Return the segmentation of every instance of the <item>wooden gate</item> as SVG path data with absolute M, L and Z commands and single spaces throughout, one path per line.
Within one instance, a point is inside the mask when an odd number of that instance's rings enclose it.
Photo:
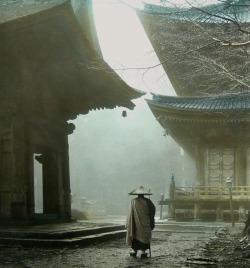
M 226 178 L 230 176 L 230 177 L 234 178 L 235 160 L 235 149 L 233 148 L 208 148 L 207 151 L 205 159 L 205 185 L 210 186 L 224 186 L 226 182 Z

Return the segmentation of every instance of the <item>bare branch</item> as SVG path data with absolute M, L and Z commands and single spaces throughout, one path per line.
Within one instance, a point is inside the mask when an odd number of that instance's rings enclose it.
M 242 28 L 240 23 L 235 20 L 225 16 L 222 16 L 208 12 L 208 11 L 201 9 L 197 7 L 192 7 L 195 9 L 199 11 L 212 17 L 215 17 L 220 19 L 226 21 L 233 23 L 237 28 L 240 32 L 247 34 L 250 34 L 250 32 L 243 29 Z
M 237 46 L 239 47 L 248 46 L 250 45 L 250 41 L 248 41 L 240 43 L 236 43 L 228 41 L 219 40 L 219 39 L 213 37 L 212 39 L 215 41 L 219 42 L 222 46 L 233 46 L 237 47 Z

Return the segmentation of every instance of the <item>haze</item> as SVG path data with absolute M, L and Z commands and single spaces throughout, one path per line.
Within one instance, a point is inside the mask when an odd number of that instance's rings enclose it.
M 99 40 L 104 58 L 113 69 L 119 69 L 118 74 L 131 86 L 147 93 L 147 95 L 133 102 L 137 105 L 133 111 L 127 110 L 127 117 L 122 117 L 122 113 L 125 109 L 121 107 L 111 110 L 92 111 L 88 114 L 77 118 L 73 122 L 76 126 L 76 130 L 69 137 L 71 184 L 73 198 L 72 209 L 83 209 L 82 199 L 88 200 L 92 211 L 97 213 L 112 214 L 125 214 L 131 197 L 127 194 L 136 187 L 142 185 L 150 189 L 153 194 L 152 199 L 155 204 L 160 200 L 161 193 L 168 194 L 168 186 L 171 173 L 174 173 L 177 186 L 192 186 L 195 172 L 194 162 L 179 147 L 170 136 L 164 136 L 164 131 L 151 112 L 144 98 L 151 98 L 151 92 L 157 94 L 176 95 L 158 60 L 138 18 L 132 9 L 114 0 L 101 1 L 95 0 L 94 5 L 95 17 Z M 159 65 L 159 67 L 149 69 L 146 67 Z M 39 198 L 39 190 L 36 190 L 36 198 Z

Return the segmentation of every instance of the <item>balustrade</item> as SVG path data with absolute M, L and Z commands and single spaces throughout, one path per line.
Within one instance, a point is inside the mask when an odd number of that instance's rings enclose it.
M 228 197 L 229 192 L 227 187 L 225 186 L 198 186 L 194 187 L 181 187 L 183 188 L 176 187 L 175 190 L 174 197 L 177 198 L 183 198 L 181 197 L 190 198 L 203 198 L 201 199 L 209 198 L 207 199 L 214 198 L 223 199 Z M 232 194 L 234 198 L 249 198 L 250 200 L 250 186 L 233 186 L 232 189 Z

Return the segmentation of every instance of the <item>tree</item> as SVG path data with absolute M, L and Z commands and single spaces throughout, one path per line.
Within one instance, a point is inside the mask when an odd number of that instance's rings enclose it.
M 234 92 L 235 93 L 250 90 L 250 62 L 249 58 L 250 48 L 250 3 L 246 0 L 217 0 L 215 4 L 211 0 L 204 5 L 198 4 L 202 1 L 192 0 L 187 0 L 179 6 L 173 3 L 177 1 L 162 0 L 160 6 L 145 3 L 145 7 L 143 11 L 137 11 L 140 18 L 163 66 L 178 94 L 183 95 L 192 95 L 213 94 Z

